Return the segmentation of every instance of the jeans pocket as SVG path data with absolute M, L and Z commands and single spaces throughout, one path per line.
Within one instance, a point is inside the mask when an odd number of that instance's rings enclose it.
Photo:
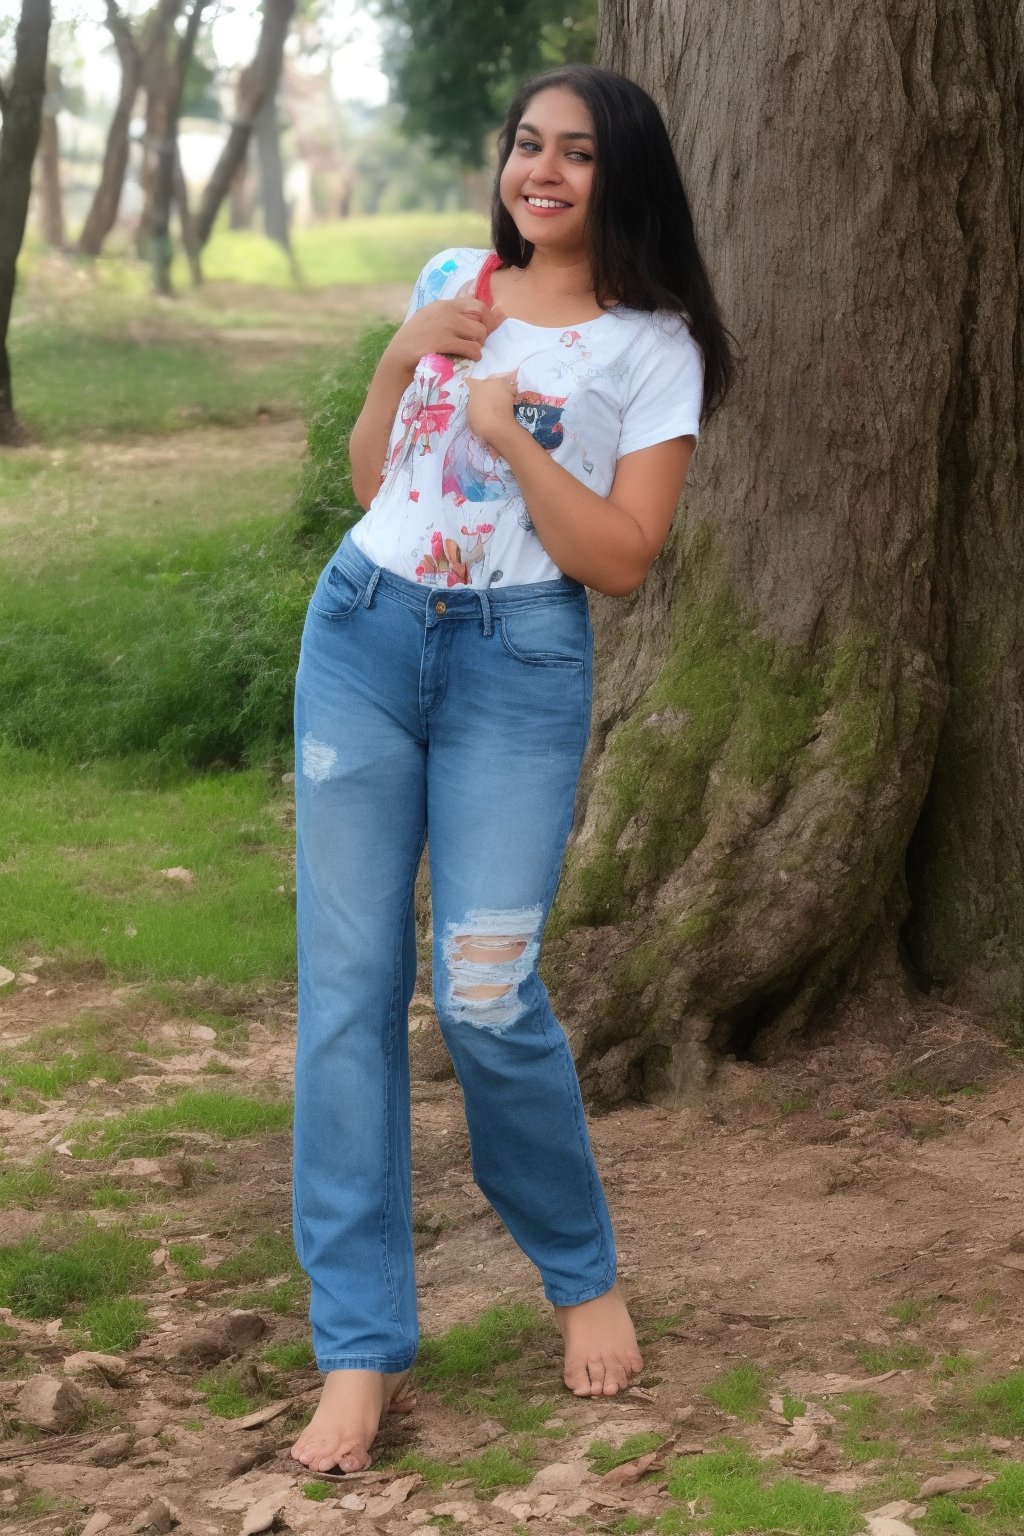
M 366 583 L 352 575 L 348 569 L 333 559 L 321 573 L 309 603 L 310 609 L 319 616 L 333 621 L 347 618 L 356 608 L 364 595 Z
M 500 615 L 497 626 L 504 648 L 516 660 L 532 665 L 582 668 L 586 661 L 592 633 L 585 599 L 571 598 L 557 601 L 543 601 L 510 610 Z

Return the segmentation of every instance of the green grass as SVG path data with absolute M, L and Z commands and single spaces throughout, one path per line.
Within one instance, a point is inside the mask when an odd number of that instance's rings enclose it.
M 531 1481 L 537 1469 L 532 1446 L 529 1441 L 523 1440 L 513 1449 L 493 1446 L 486 1449 L 478 1456 L 450 1464 L 412 1451 L 387 1462 L 388 1469 L 395 1472 L 418 1471 L 429 1489 L 436 1489 L 466 1478 L 471 1479 L 474 1493 L 482 1497 L 502 1487 L 521 1486 Z
M 134 1349 L 149 1321 L 144 1305 L 131 1297 L 101 1298 L 91 1303 L 75 1315 L 75 1330 L 80 1336 L 83 1347 L 102 1352 L 114 1352 Z
M 856 1360 L 873 1375 L 892 1370 L 915 1369 L 925 1365 L 932 1359 L 931 1352 L 922 1346 L 905 1342 L 899 1342 L 883 1347 L 868 1346 L 856 1350 Z
M 131 1064 L 121 1057 L 88 1050 L 77 1055 L 68 1053 L 51 1063 L 42 1063 L 24 1059 L 20 1052 L 0 1051 L 0 1104 L 9 1101 L 18 1102 L 18 1094 L 24 1092 L 48 1100 L 62 1097 L 69 1088 L 97 1077 L 108 1083 L 119 1082 L 132 1071 Z
M 0 1305 L 9 1306 L 16 1315 L 32 1318 L 55 1318 L 93 1303 L 114 1299 L 142 1286 L 153 1275 L 149 1258 L 154 1242 L 138 1237 L 122 1225 L 99 1229 L 92 1221 L 85 1220 L 24 1239 L 21 1243 L 0 1249 Z
M 0 1209 L 15 1207 L 31 1209 L 37 1206 L 39 1202 L 52 1196 L 58 1188 L 58 1181 L 54 1173 L 44 1160 L 38 1160 L 31 1168 L 13 1168 L 0 1170 Z
M 752 1363 L 747 1362 L 719 1375 L 713 1382 L 702 1388 L 703 1395 L 724 1411 L 742 1419 L 751 1420 L 768 1407 L 768 1392 L 763 1373 Z
M 697 1512 L 692 1517 L 684 1507 L 671 1511 L 656 1523 L 659 1530 L 672 1533 L 705 1532 L 712 1536 L 738 1536 L 742 1533 L 782 1531 L 798 1536 L 854 1536 L 864 1525 L 856 1503 L 846 1495 L 826 1492 L 788 1477 L 771 1481 L 765 1466 L 744 1448 L 733 1443 L 722 1450 L 712 1450 L 700 1457 L 676 1459 L 668 1470 L 667 1491 L 683 1505 L 695 1500 Z
M 65 965 L 100 961 L 109 972 L 128 978 L 213 976 L 239 982 L 287 977 L 294 969 L 294 921 L 287 856 L 291 841 L 286 789 L 263 772 L 207 773 L 163 788 L 144 782 L 152 765 L 127 762 L 93 762 L 86 771 L 47 763 L 41 756 L 0 748 L 0 768 L 5 784 L 5 848 L 0 860 L 0 929 L 5 935 L 5 961 L 19 964 L 35 950 Z M 188 886 L 168 880 L 158 872 L 175 864 L 195 870 L 195 882 Z
M 108 1157 L 157 1156 L 180 1144 L 180 1133 L 197 1132 L 229 1140 L 284 1130 L 291 1126 L 291 1102 L 262 1100 L 210 1090 L 181 1090 L 165 1102 L 103 1120 L 82 1121 L 70 1131 L 76 1155 L 89 1158 Z
M 452 1386 L 469 1386 L 489 1383 L 498 1367 L 520 1359 L 526 1346 L 536 1342 L 547 1334 L 549 1329 L 536 1307 L 523 1303 L 488 1308 L 474 1323 L 456 1325 L 441 1337 L 423 1340 L 416 1366 L 417 1381 L 429 1391 Z
M 441 249 L 456 245 L 489 246 L 489 224 L 484 216 L 468 212 L 448 213 L 414 213 L 355 217 L 294 230 L 293 247 L 304 285 L 311 288 L 336 284 L 411 283 L 427 260 Z M 256 232 L 217 230 L 203 254 L 203 268 L 205 281 L 264 284 L 283 289 L 292 286 L 287 260 L 280 248 Z M 187 286 L 187 270 L 180 259 L 173 270 L 181 289 Z
M 219 1306 L 249 1310 L 258 1309 L 273 1312 L 280 1315 L 291 1315 L 306 1311 L 308 1302 L 308 1283 L 304 1277 L 296 1277 L 261 1290 L 249 1290 L 222 1294 L 216 1299 Z
M 337 1494 L 337 1489 L 333 1483 L 315 1480 L 302 1484 L 301 1491 L 304 1497 L 314 1502 L 321 1502 Z
M 883 1438 L 882 1431 L 889 1427 L 884 1405 L 876 1394 L 864 1392 L 848 1392 L 837 1399 L 849 1409 L 840 1419 L 841 1428 L 840 1441 L 844 1453 L 852 1463 L 857 1464 L 879 1458 L 896 1457 L 900 1449 L 893 1440 Z
M 223 1366 L 203 1375 L 196 1384 L 197 1388 L 205 1397 L 208 1410 L 216 1416 L 229 1419 L 242 1417 L 271 1400 L 270 1392 L 262 1384 L 254 1391 L 249 1379 L 243 1380 L 238 1367 Z
M 942 1421 L 955 1433 L 981 1433 L 1009 1437 L 1024 1436 L 1024 1368 L 1018 1368 L 989 1382 L 971 1387 L 961 1384 L 952 1397 L 941 1405 Z
M 288 1341 L 270 1345 L 264 1350 L 262 1358 L 276 1369 L 287 1372 L 303 1369 L 316 1363 L 312 1346 L 307 1341 Z
M 594 1441 L 586 1452 L 592 1463 L 592 1470 L 599 1475 L 603 1475 L 620 1465 L 656 1450 L 663 1442 L 664 1437 L 654 1432 L 643 1432 L 628 1437 L 618 1448 L 600 1440 Z
M 931 1320 L 935 1316 L 936 1306 L 933 1301 L 923 1298 L 908 1297 L 891 1305 L 888 1310 L 888 1314 L 906 1326 L 913 1325 L 923 1321 Z
M 291 1239 L 276 1232 L 267 1231 L 254 1236 L 240 1252 L 222 1261 L 213 1272 L 217 1277 L 242 1281 L 252 1281 L 269 1278 L 280 1274 L 298 1275 L 301 1271 Z

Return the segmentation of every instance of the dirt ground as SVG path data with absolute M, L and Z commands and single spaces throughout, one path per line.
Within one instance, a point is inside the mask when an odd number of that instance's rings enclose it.
M 114 1021 L 138 1070 L 117 1085 L 84 1084 L 61 1101 L 0 1109 L 5 1167 L 28 1165 L 49 1147 L 69 1184 L 103 1173 L 166 1193 L 153 1288 L 144 1295 L 153 1325 L 116 1375 L 93 1369 L 75 1380 L 108 1411 L 97 1426 L 65 1434 L 33 1431 L 18 1418 L 26 1374 L 0 1379 L 0 1497 L 16 1510 L 33 1510 L 32 1493 L 48 1494 L 57 1506 L 15 1521 L 16 1529 L 78 1533 L 97 1510 L 110 1517 L 110 1532 L 174 1526 L 184 1536 L 238 1536 L 245 1513 L 269 1498 L 280 1530 L 405 1532 L 429 1521 L 480 1530 L 605 1528 L 627 1510 L 658 1513 L 658 1488 L 578 1481 L 589 1445 L 651 1431 L 696 1453 L 727 1429 L 766 1457 L 784 1452 L 793 1431 L 776 1412 L 740 1423 L 701 1396 L 701 1388 L 738 1363 L 750 1362 L 829 1423 L 829 1395 L 865 1382 L 887 1400 L 928 1410 L 933 1383 L 923 1369 L 866 1370 L 854 1356 L 867 1345 L 918 1342 L 934 1357 L 965 1352 L 994 1375 L 1021 1363 L 1024 1100 L 1021 1067 L 974 1021 L 935 1005 L 884 1022 L 852 1007 L 804 1049 L 769 1067 L 726 1061 L 704 1103 L 676 1111 L 637 1105 L 595 1120 L 591 1130 L 618 1231 L 624 1287 L 639 1320 L 661 1319 L 645 1349 L 648 1373 L 640 1390 L 602 1404 L 574 1398 L 561 1388 L 556 1331 L 538 1347 L 526 1389 L 556 1402 L 551 1421 L 564 1438 L 536 1443 L 554 1467 L 545 1505 L 545 1484 L 479 1498 L 464 1487 L 430 1489 L 386 1470 L 351 1479 L 324 1502 L 310 1502 L 286 1453 L 296 1413 L 312 1409 L 318 1378 L 313 1367 L 281 1375 L 277 1416 L 254 1427 L 212 1415 L 195 1386 L 201 1359 L 184 1346 L 201 1325 L 225 1328 L 224 1281 L 184 1279 L 165 1245 L 198 1241 L 210 1265 L 239 1245 L 239 1229 L 289 1231 L 289 1136 L 285 1133 L 227 1143 L 193 1133 L 168 1155 L 139 1162 L 83 1161 L 63 1153 L 68 1128 L 84 1109 L 115 1115 L 170 1088 L 197 1086 L 257 1095 L 288 1091 L 294 1028 L 294 1000 L 284 992 L 250 996 L 242 1016 L 249 1038 L 222 1046 L 212 1029 L 144 1001 L 141 989 L 45 975 L 8 991 L 0 1001 L 0 1050 L 28 1041 L 37 1031 L 91 1015 Z M 413 1088 L 419 1286 L 424 1334 L 436 1335 L 500 1302 L 542 1301 L 534 1275 L 472 1183 L 458 1085 L 419 1079 Z M 384 1462 L 406 1449 L 451 1463 L 521 1438 L 422 1390 L 414 1415 L 389 1421 L 376 1450 Z M 61 1378 L 80 1343 L 59 1326 L 6 1316 L 33 1374 Z M 807 1460 L 785 1459 L 792 1472 L 824 1489 L 854 1490 L 878 1471 L 872 1462 L 850 1465 L 827 1436 Z M 304 1318 L 257 1308 L 259 1341 L 243 1329 L 230 1356 L 253 1362 L 270 1341 L 305 1339 Z M 427 995 L 413 1001 L 414 1059 L 434 1063 L 435 1021 Z M 47 1210 L 7 1210 L 0 1216 L 5 1244 L 18 1241 L 48 1220 Z M 930 1320 L 905 1327 L 886 1310 L 906 1297 L 932 1302 Z M 126 1212 L 99 1209 L 96 1221 L 121 1221 Z M 1024 1460 L 1020 1439 L 996 1449 Z

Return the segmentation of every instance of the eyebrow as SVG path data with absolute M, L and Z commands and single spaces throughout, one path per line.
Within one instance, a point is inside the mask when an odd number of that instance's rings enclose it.
M 563 140 L 593 140 L 593 135 L 588 132 L 580 132 L 572 131 L 562 133 L 556 136 Z M 520 121 L 516 132 L 525 131 L 537 134 L 541 134 L 541 130 L 525 121 Z

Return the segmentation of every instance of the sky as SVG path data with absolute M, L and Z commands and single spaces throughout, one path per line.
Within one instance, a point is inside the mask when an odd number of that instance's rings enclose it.
M 326 29 L 334 46 L 334 84 L 338 101 L 359 100 L 376 106 L 387 100 L 387 82 L 380 70 L 380 25 L 357 0 L 334 0 L 325 8 L 329 18 Z M 107 61 L 108 33 L 102 23 L 104 0 L 54 0 L 55 20 L 74 21 L 75 44 L 87 65 L 89 94 L 106 95 L 117 91 L 117 65 Z M 259 0 L 222 0 L 212 13 L 212 36 L 218 59 L 228 68 L 247 61 L 254 49 L 259 27 Z M 0 23 L 15 21 L 20 13 L 20 0 L 0 0 Z M 137 14 L 147 8 L 138 0 L 122 0 L 122 8 Z M 5 65 L 11 51 L 9 39 L 0 57 Z

